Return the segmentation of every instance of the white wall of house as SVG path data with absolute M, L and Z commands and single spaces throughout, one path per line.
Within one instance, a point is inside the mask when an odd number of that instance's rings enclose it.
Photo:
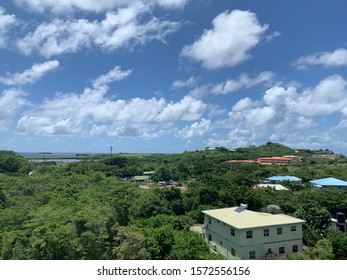
M 241 229 L 234 228 L 231 226 L 205 214 L 205 239 L 210 245 L 210 247 L 223 255 L 228 259 L 249 259 L 254 257 L 256 259 L 265 259 L 265 255 L 270 247 L 273 253 L 272 258 L 284 253 L 292 253 L 293 251 L 301 252 L 303 248 L 302 239 L 302 223 L 297 223 L 253 228 Z M 251 234 L 251 238 L 246 237 Z M 271 258 L 270 254 L 267 258 Z

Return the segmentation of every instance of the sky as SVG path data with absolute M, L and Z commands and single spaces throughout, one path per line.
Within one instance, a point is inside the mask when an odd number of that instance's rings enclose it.
M 178 153 L 222 146 L 231 149 L 274 142 L 294 148 L 317 149 L 330 149 L 337 153 L 347 154 L 347 2 L 343 0 L 330 1 L 226 0 L 60 0 L 7 0 L 0 3 L 0 149 L 21 152 L 73 152 L 106 153 L 112 148 L 114 153 Z

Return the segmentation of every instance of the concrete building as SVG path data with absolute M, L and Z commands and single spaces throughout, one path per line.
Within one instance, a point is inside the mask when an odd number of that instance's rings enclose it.
M 261 164 L 269 165 L 273 164 L 280 165 L 286 165 L 291 163 L 294 162 L 294 159 L 289 157 L 259 157 L 261 158 L 257 158 L 257 162 Z
M 255 163 L 267 165 L 275 164 L 278 165 L 285 165 L 296 162 L 298 161 L 298 157 L 294 156 L 284 156 L 282 157 L 260 157 L 255 160 L 250 159 L 240 160 L 229 160 L 225 162 L 230 163 Z
M 301 252 L 303 247 L 302 238 L 302 225 L 306 221 L 283 214 L 274 214 L 264 213 L 247 210 L 247 205 L 242 205 L 237 207 L 217 209 L 201 211 L 204 213 L 204 223 L 203 236 L 212 249 L 222 254 L 228 259 L 239 259 L 243 260 L 256 259 L 260 260 L 269 259 L 276 259 L 280 254 Z

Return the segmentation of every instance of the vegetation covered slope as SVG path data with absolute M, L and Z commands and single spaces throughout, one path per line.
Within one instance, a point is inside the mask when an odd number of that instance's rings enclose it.
M 235 156 L 235 152 L 223 148 L 215 150 L 188 152 L 172 155 L 141 155 L 129 157 L 122 155 L 105 156 L 99 160 L 65 164 L 41 163 L 33 164 L 11 152 L 0 151 L 0 163 L 9 159 L 18 167 L 11 169 L 0 169 L 0 259 L 213 259 L 222 257 L 211 252 L 201 237 L 196 233 L 189 230 L 190 226 L 202 222 L 201 210 L 223 207 L 229 207 L 244 203 L 249 204 L 249 209 L 257 211 L 273 211 L 266 206 L 275 204 L 279 206 L 281 212 L 308 220 L 304 228 L 304 242 L 308 249 L 302 254 L 282 256 L 286 258 L 319 259 L 347 259 L 347 237 L 329 228 L 329 220 L 339 211 L 347 213 L 347 195 L 344 189 L 334 189 L 312 190 L 307 181 L 317 178 L 331 176 L 346 180 L 346 172 L 347 164 L 344 159 L 323 163 L 303 162 L 289 166 L 266 166 L 255 164 L 229 164 L 225 161 Z M 290 191 L 275 191 L 271 189 L 253 189 L 252 185 L 272 175 L 294 175 L 302 178 L 307 182 L 297 187 L 287 182 Z M 183 183 L 183 188 L 152 185 L 142 188 L 140 183 L 124 179 L 141 174 L 145 171 L 155 171 L 151 178 L 156 181 L 174 180 Z M 259 150 L 256 155 L 263 156 Z

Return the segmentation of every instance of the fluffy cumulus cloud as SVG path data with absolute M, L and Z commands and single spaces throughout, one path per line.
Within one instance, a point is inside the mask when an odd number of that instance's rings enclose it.
M 342 76 L 338 75 L 332 75 L 319 82 L 317 86 L 312 89 L 306 89 L 300 94 L 294 94 L 287 102 L 289 107 L 292 111 L 301 115 L 308 116 L 318 116 L 331 114 L 337 112 L 345 113 L 347 106 L 347 82 Z
M 206 136 L 212 129 L 212 125 L 211 120 L 208 120 L 203 118 L 200 122 L 195 122 L 188 126 L 186 126 L 181 130 L 177 131 L 176 136 L 177 137 L 185 139 L 202 138 Z
M 180 27 L 180 23 L 159 19 L 153 16 L 144 20 L 145 15 L 150 12 L 150 7 L 140 3 L 136 3 L 128 7 L 120 8 L 116 11 L 107 11 L 104 19 L 99 21 L 90 21 L 86 19 L 69 19 L 65 20 L 57 18 L 49 22 L 42 23 L 36 27 L 36 29 L 17 41 L 17 46 L 21 52 L 28 55 L 34 52 L 36 52 L 45 57 L 49 57 L 66 53 L 74 53 L 84 48 L 88 48 L 92 46 L 98 47 L 110 51 L 125 47 L 131 48 L 139 44 L 145 44 L 150 41 L 155 40 L 164 41 L 167 35 L 176 31 Z
M 200 100 L 187 96 L 176 102 L 169 102 L 163 98 L 152 98 L 148 99 L 138 98 L 134 98 L 127 100 L 107 98 L 105 95 L 108 91 L 107 83 L 125 78 L 132 72 L 129 70 L 123 72 L 117 65 L 113 70 L 95 80 L 93 84 L 94 88 L 86 88 L 81 94 L 75 93 L 70 93 L 66 94 L 58 93 L 50 99 L 46 99 L 32 110 L 24 113 L 19 120 L 17 126 L 19 132 L 29 134 L 52 135 L 84 135 L 99 136 L 103 134 L 122 137 L 137 137 L 148 138 L 157 136 L 162 134 L 162 129 L 172 126 L 175 122 L 179 122 L 183 121 L 187 122 L 199 120 L 206 109 L 207 105 Z
M 309 66 L 320 65 L 327 67 L 342 66 L 347 66 L 347 49 L 343 48 L 340 48 L 335 50 L 331 52 L 320 52 L 316 53 L 306 56 L 301 57 L 292 64 L 298 69 L 307 69 Z
M 191 58 L 197 62 L 201 62 L 204 67 L 211 69 L 234 66 L 250 58 L 249 51 L 256 46 L 259 42 L 263 33 L 265 32 L 268 26 L 264 24 L 259 23 L 255 14 L 249 11 L 234 10 L 230 12 L 226 11 L 218 15 L 212 22 L 213 26 L 211 29 L 205 31 L 199 39 L 191 45 L 183 47 L 182 55 Z
M 51 60 L 53 61 L 49 61 L 39 64 L 34 64 L 31 68 L 24 71 L 20 73 L 7 73 L 6 76 L 0 76 L 0 83 L 2 83 L 8 85 L 16 85 L 33 84 L 49 72 L 53 71 L 59 67 L 59 62 L 56 60 Z
M 306 88 L 300 91 L 294 87 L 290 87 L 286 88 L 277 86 L 268 89 L 260 100 L 252 100 L 247 97 L 240 100 L 234 105 L 228 114 L 228 118 L 221 122 L 221 126 L 231 129 L 229 136 L 231 141 L 234 141 L 237 137 L 244 142 L 248 138 L 248 143 L 265 139 L 269 139 L 283 143 L 288 143 L 295 144 L 297 139 L 304 143 L 304 138 L 314 131 L 316 135 L 322 133 L 316 125 L 315 120 L 329 116 L 335 113 L 339 113 L 342 119 L 347 115 L 347 81 L 339 75 L 332 75 L 322 80 L 314 87 L 310 88 Z M 341 120 L 336 126 L 342 128 L 345 124 Z
M 157 117 L 158 122 L 169 122 L 182 120 L 185 121 L 193 121 L 199 119 L 206 108 L 208 106 L 200 100 L 190 96 L 186 96 L 178 102 L 171 102 L 166 105 Z
M 13 120 L 13 119 L 20 108 L 27 104 L 27 100 L 25 99 L 26 93 L 20 90 L 14 89 L 7 89 L 0 94 L 0 132 L 6 130 L 8 126 Z
M 0 48 L 6 47 L 8 45 L 6 44 L 7 36 L 8 32 L 10 28 L 17 24 L 17 20 L 15 16 L 16 15 L 13 15 L 7 14 L 4 8 L 0 6 Z
M 104 11 L 116 9 L 120 7 L 125 7 L 137 3 L 141 2 L 147 4 L 158 5 L 164 8 L 180 8 L 184 6 L 189 0 L 97 0 L 99 1 L 91 0 L 58 0 L 60 1 L 52 0 L 15 0 L 15 3 L 20 7 L 26 7 L 33 11 L 37 12 L 42 13 L 46 11 L 51 11 L 56 14 L 63 14 L 67 12 L 81 11 L 92 12 L 104 12 Z

